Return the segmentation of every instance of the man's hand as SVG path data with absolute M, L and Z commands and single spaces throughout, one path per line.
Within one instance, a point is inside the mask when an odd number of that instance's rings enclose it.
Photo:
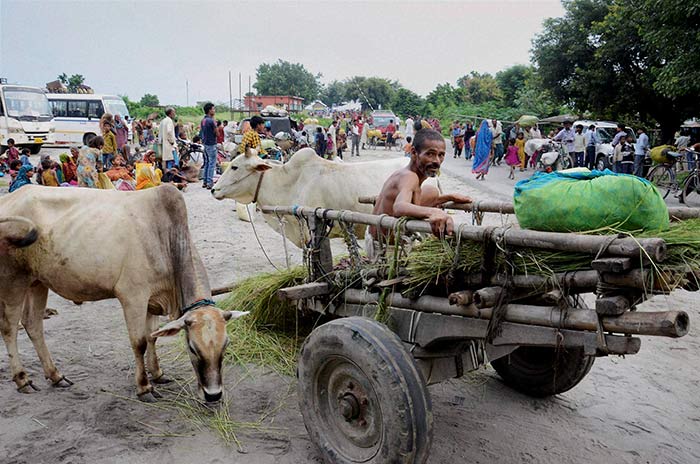
M 446 235 L 451 235 L 453 232 L 454 226 L 452 218 L 445 212 L 441 210 L 435 210 L 427 219 L 431 226 L 432 231 L 434 235 L 438 237 L 442 237 Z
M 458 194 L 452 194 L 451 197 L 452 197 L 451 201 L 455 203 L 460 203 L 462 204 L 467 203 L 471 203 L 474 201 L 469 197 L 464 195 Z

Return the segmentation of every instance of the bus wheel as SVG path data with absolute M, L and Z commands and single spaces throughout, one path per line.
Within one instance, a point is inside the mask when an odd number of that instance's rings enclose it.
M 95 137 L 97 135 L 93 133 L 85 133 L 83 137 L 83 145 L 88 145 L 91 139 Z
M 30 153 L 34 155 L 38 154 L 40 152 L 42 145 L 40 144 L 34 144 L 29 147 L 30 149 Z

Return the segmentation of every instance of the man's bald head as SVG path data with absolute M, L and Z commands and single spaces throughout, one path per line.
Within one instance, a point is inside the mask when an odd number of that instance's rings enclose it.
M 416 133 L 412 144 L 416 151 L 416 152 L 420 153 L 427 141 L 440 141 L 444 142 L 443 136 L 435 130 L 422 128 L 416 132 Z

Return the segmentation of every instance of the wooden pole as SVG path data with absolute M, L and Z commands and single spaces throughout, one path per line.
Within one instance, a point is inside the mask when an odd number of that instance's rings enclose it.
M 688 333 L 689 319 L 687 313 L 683 311 L 651 312 L 633 311 L 614 317 L 604 317 L 600 319 L 604 331 L 617 333 L 656 336 L 681 337 Z M 509 322 L 576 330 L 598 331 L 598 317 L 595 311 L 582 309 L 562 310 L 556 307 L 508 304 L 504 320 Z M 414 301 L 404 297 L 399 293 L 391 293 L 385 302 L 388 306 L 419 311 L 457 315 L 482 319 L 491 319 L 492 308 L 478 308 L 474 305 L 451 305 L 447 298 L 423 296 Z M 354 289 L 346 289 L 341 301 L 354 304 L 378 304 L 380 294 Z
M 644 239 L 626 238 L 615 238 L 611 236 L 585 235 L 570 233 L 543 232 L 510 228 L 471 226 L 462 223 L 455 231 L 463 239 L 481 242 L 487 239 L 500 244 L 553 250 L 619 256 L 640 257 L 640 250 L 656 262 L 662 262 L 666 256 L 666 244 L 662 239 L 654 238 Z M 398 218 L 347 211 L 341 211 L 319 208 L 283 206 L 261 206 L 262 213 L 272 214 L 299 215 L 306 217 L 315 217 L 371 225 L 390 230 L 396 226 Z M 410 220 L 405 223 L 404 230 L 410 232 L 432 233 L 429 223 L 421 220 Z

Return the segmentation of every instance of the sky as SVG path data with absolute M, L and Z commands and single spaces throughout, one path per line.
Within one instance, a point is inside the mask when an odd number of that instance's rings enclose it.
M 458 78 L 472 71 L 495 73 L 512 65 L 528 63 L 532 37 L 541 31 L 543 19 L 564 15 L 559 0 L 430 1 L 275 1 L 269 0 L 254 2 L 185 0 L 163 2 L 143 0 L 138 2 L 99 0 L 77 2 L 14 0 L 0 0 L 0 75 L 10 82 L 42 87 L 62 73 L 83 75 L 96 93 L 126 95 L 136 101 L 145 93 L 157 94 L 162 104 L 191 105 L 198 101 L 229 101 L 228 72 L 232 73 L 232 98 L 239 96 L 239 72 L 242 77 L 242 94 L 247 93 L 249 76 L 254 84 L 257 65 L 282 60 L 302 63 L 312 74 L 321 73 L 323 84 L 357 75 L 385 77 L 425 96 L 441 82 L 455 84 Z

